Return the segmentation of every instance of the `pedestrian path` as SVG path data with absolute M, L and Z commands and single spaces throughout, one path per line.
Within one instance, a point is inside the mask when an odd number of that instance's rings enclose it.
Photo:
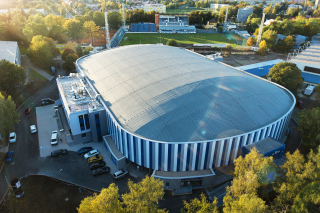
M 27 77 L 26 81 L 25 85 L 26 84 L 30 81 L 29 76 L 29 68 L 33 69 L 34 70 L 44 77 L 50 81 L 53 77 L 53 76 L 48 73 L 44 71 L 40 68 L 33 64 L 27 57 L 28 56 L 23 55 L 22 57 L 21 55 L 21 62 L 22 62 L 21 64 L 24 69 L 25 69 Z

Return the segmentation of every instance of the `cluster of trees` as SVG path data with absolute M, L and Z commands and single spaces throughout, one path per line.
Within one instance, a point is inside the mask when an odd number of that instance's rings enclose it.
M 244 157 L 239 157 L 235 161 L 234 177 L 231 186 L 226 188 L 226 194 L 223 199 L 224 205 L 220 210 L 217 206 L 217 198 L 212 203 L 206 199 L 205 195 L 201 194 L 200 199 L 196 198 L 188 202 L 184 201 L 184 208 L 179 212 L 192 212 L 215 213 L 221 212 L 228 213 L 237 212 L 252 213 L 275 212 L 315 212 L 319 209 L 320 199 L 320 145 L 315 152 L 311 150 L 309 154 L 305 157 L 297 150 L 292 154 L 286 153 L 286 161 L 282 166 L 278 167 L 273 163 L 273 157 L 265 157 L 254 148 L 251 152 Z M 164 209 L 159 209 L 157 204 L 159 200 L 163 198 L 164 194 L 163 187 L 163 182 L 147 176 L 141 182 L 136 184 L 129 180 L 128 184 L 129 192 L 120 196 L 118 193 L 118 188 L 115 184 L 111 184 L 107 189 L 103 189 L 100 194 L 85 198 L 81 203 L 78 209 L 78 213 L 97 212 L 168 212 Z

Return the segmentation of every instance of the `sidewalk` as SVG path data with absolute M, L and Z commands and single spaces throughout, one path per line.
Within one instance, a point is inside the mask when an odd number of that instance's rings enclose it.
M 21 58 L 21 66 L 25 69 L 27 77 L 25 85 L 26 84 L 27 84 L 30 79 L 29 78 L 29 68 L 33 69 L 34 70 L 44 77 L 50 81 L 53 77 L 53 76 L 44 71 L 33 64 L 27 57 L 28 56 L 22 55 Z

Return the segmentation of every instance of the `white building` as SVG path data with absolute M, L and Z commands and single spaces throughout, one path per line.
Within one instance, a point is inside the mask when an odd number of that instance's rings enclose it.
M 225 7 L 229 5 L 227 4 L 210 4 L 210 9 L 213 10 L 217 10 L 223 7 Z
M 18 43 L 14 41 L 0 41 L 0 60 L 2 60 L 4 59 L 18 65 L 21 65 L 21 57 L 18 45 Z
M 143 7 L 144 11 L 148 13 L 152 11 L 154 11 L 160 13 L 166 13 L 166 6 L 162 4 L 145 4 Z
M 7 9 L 1 9 L 0 11 L 0 15 L 2 13 L 7 13 L 10 11 Z M 45 14 L 45 13 L 44 9 L 36 9 L 36 11 L 41 13 L 44 14 Z M 29 11 L 29 9 L 21 9 L 26 13 L 30 12 Z

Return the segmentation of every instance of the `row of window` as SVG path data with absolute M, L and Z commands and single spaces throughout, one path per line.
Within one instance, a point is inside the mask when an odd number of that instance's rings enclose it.
M 83 115 L 85 116 L 82 115 L 78 116 L 79 118 L 80 127 L 81 131 L 82 131 L 90 129 L 90 124 L 88 114 Z

